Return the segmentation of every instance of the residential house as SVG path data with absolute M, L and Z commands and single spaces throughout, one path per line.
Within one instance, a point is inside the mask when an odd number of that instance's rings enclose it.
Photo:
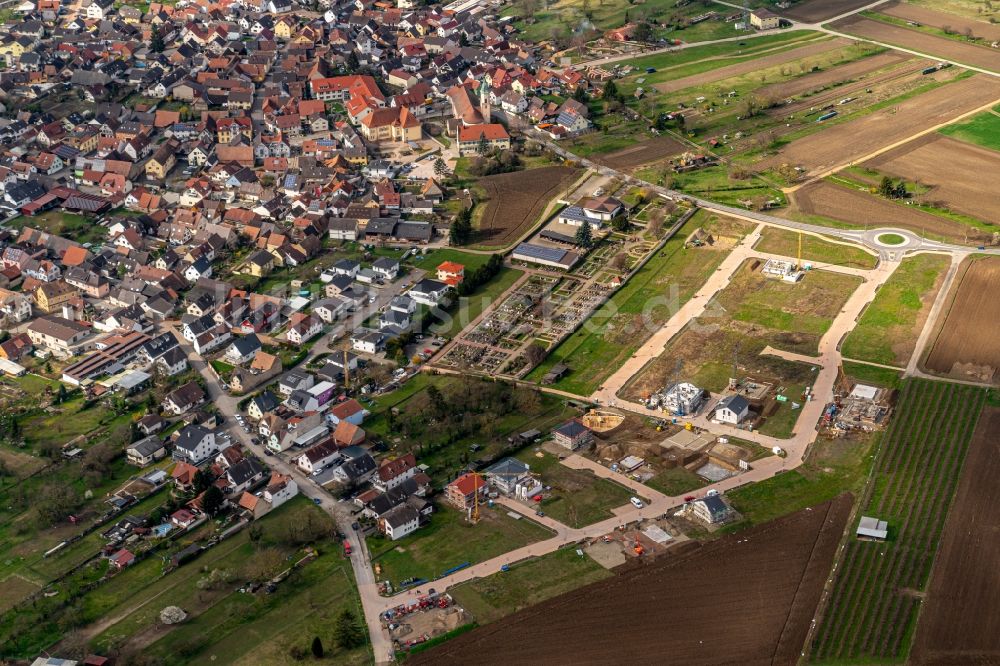
M 575 419 L 567 422 L 552 431 L 553 439 L 555 443 L 572 451 L 582 448 L 588 447 L 594 442 L 594 436 L 592 431 Z
M 187 462 L 192 465 L 197 466 L 216 455 L 221 448 L 216 441 L 214 433 L 200 425 L 193 424 L 187 426 L 181 430 L 174 444 L 173 456 L 175 460 Z
M 488 490 L 488 484 L 479 474 L 465 473 L 447 485 L 445 489 L 445 499 L 451 505 L 463 511 L 470 510 L 476 502 L 476 495 L 480 496 L 478 501 L 484 503 Z
M 175 415 L 180 415 L 202 404 L 206 401 L 207 397 L 205 392 L 197 382 L 192 380 L 171 392 L 166 396 L 163 402 L 163 406 L 166 411 Z
M 131 464 L 141 467 L 145 467 L 162 458 L 166 455 L 166 450 L 162 441 L 156 435 L 151 435 L 135 442 L 126 448 L 127 461 Z

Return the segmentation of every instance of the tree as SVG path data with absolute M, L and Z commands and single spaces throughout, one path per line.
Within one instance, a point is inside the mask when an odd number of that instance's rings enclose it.
M 223 492 L 217 486 L 213 484 L 205 492 L 202 501 L 202 508 L 209 516 L 215 516 L 222 507 L 224 500 Z
M 486 138 L 485 133 L 481 133 L 480 138 L 477 144 L 476 151 L 480 156 L 484 156 L 488 154 L 489 150 L 489 144 Z
M 359 647 L 365 643 L 365 637 L 362 629 L 359 625 L 356 617 L 351 609 L 345 608 L 339 615 L 336 623 L 335 634 L 338 646 L 343 649 L 348 650 Z
M 892 198 L 894 187 L 891 179 L 887 176 L 883 176 L 878 187 L 878 193 L 885 198 Z
M 67 397 L 67 391 L 64 385 L 60 383 L 58 389 L 57 394 L 54 400 L 54 404 L 59 405 L 66 401 Z
M 471 217 L 471 208 L 463 208 L 457 215 L 450 228 L 449 241 L 451 245 L 462 245 L 466 243 L 470 240 L 472 232 Z
M 165 51 L 165 45 L 160 26 L 153 27 L 150 46 L 153 51 L 159 53 Z
M 529 365 L 533 367 L 542 361 L 545 357 L 547 352 L 541 345 L 536 342 L 533 342 L 527 346 L 525 350 L 525 355 Z
M 586 249 L 591 247 L 593 243 L 592 231 L 589 222 L 585 220 L 577 230 L 575 237 L 575 241 L 578 246 Z
M 627 256 L 625 252 L 619 252 L 612 257 L 610 264 L 611 268 L 619 271 L 625 268 L 627 260 Z
M 620 93 L 618 88 L 614 80 L 609 80 L 605 85 L 602 94 L 602 99 L 609 101 L 619 99 Z
M 434 160 L 433 168 L 434 172 L 437 176 L 442 178 L 448 175 L 449 171 L 448 167 L 445 161 L 440 157 Z
M 313 656 L 317 659 L 322 659 L 324 655 L 324 648 L 320 637 L 316 636 L 313 640 L 312 644 L 311 649 Z
M 181 623 L 186 619 L 187 615 L 184 610 L 176 606 L 167 606 L 161 610 L 159 617 L 161 622 L 166 625 L 172 625 Z
M 264 582 L 271 579 L 280 572 L 285 563 L 284 557 L 279 549 L 273 548 L 265 548 L 254 553 L 248 560 L 243 568 L 243 573 L 245 577 L 254 582 Z
M 649 23 L 642 21 L 637 24 L 634 31 L 633 36 L 636 41 L 643 42 L 651 41 L 653 37 L 653 30 Z
M 578 86 L 574 91 L 573 95 L 573 99 L 584 104 L 588 103 L 588 96 L 586 91 L 583 86 Z
M 215 478 L 207 468 L 205 469 L 199 469 L 196 473 L 193 480 L 194 489 L 196 494 L 200 494 L 201 492 L 205 491 L 212 485 L 215 480 Z

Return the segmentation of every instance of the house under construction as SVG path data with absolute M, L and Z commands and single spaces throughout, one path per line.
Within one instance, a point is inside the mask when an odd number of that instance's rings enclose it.
M 676 382 L 667 387 L 663 391 L 655 393 L 648 398 L 646 402 L 647 407 L 651 409 L 659 409 L 676 416 L 685 416 L 696 413 L 704 400 L 704 391 L 690 383 L 684 382 Z

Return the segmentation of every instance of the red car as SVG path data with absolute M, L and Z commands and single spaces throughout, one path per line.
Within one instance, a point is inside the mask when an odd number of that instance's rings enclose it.
M 350 556 L 352 553 L 352 549 L 350 545 L 349 541 L 345 540 L 343 543 L 344 553 L 345 556 Z
M 686 496 L 684 499 L 685 502 L 691 502 L 695 500 L 697 498 L 693 496 Z
M 533 495 L 532 500 L 537 503 L 541 502 L 543 498 L 541 494 L 538 494 L 534 496 Z

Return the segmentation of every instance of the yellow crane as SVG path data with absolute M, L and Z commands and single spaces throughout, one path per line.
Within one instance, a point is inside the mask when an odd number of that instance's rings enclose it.
M 480 518 L 479 507 L 479 486 L 480 477 L 477 472 L 471 472 L 473 480 L 473 507 L 470 516 L 470 520 L 473 524 L 478 523 Z
M 797 263 L 796 270 L 802 270 L 802 233 L 803 232 L 799 231 L 798 238 L 798 248 Z

